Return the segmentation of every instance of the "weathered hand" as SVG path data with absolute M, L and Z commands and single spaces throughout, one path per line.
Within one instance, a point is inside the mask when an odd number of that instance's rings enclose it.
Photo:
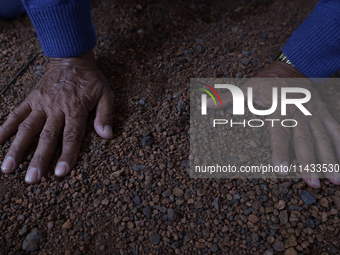
M 241 86 L 243 93 L 247 96 L 247 87 L 253 87 L 253 102 L 257 105 L 270 108 L 272 105 L 272 87 L 278 87 L 279 92 L 281 87 L 302 87 L 308 89 L 311 93 L 311 98 L 309 102 L 304 104 L 306 108 L 312 115 L 307 117 L 295 105 L 287 105 L 287 116 L 281 116 L 281 111 L 280 107 L 272 114 L 270 115 L 269 119 L 293 119 L 298 122 L 298 126 L 289 128 L 279 125 L 269 126 L 270 136 L 271 134 L 272 160 L 274 166 L 289 166 L 289 156 L 288 151 L 290 142 L 294 146 L 295 152 L 298 162 L 303 168 L 308 165 L 318 163 L 322 164 L 333 165 L 337 163 L 337 158 L 340 159 L 340 126 L 330 114 L 321 99 L 318 93 L 309 80 L 295 68 L 282 62 L 275 61 L 256 76 L 255 78 L 306 78 L 288 82 L 285 80 L 279 80 L 276 82 L 265 82 L 265 79 L 261 79 L 261 82 L 248 82 Z M 313 188 L 320 188 L 319 176 L 317 172 L 303 171 L 302 176 L 306 183 Z M 340 185 L 340 173 L 335 171 L 331 172 L 329 170 L 323 173 L 333 184 Z M 232 98 L 230 92 L 221 95 L 223 107 L 227 107 L 232 104 Z M 207 100 L 207 107 L 214 109 L 220 109 L 220 105 L 215 106 L 211 100 Z M 293 95 L 298 98 L 299 94 L 289 94 L 290 99 Z M 336 151 L 336 157 L 331 146 L 334 146 Z
M 94 123 L 95 131 L 102 137 L 106 139 L 112 138 L 112 119 L 114 95 L 105 78 L 97 68 L 93 52 L 91 51 L 77 57 L 67 58 L 51 58 L 48 70 L 38 83 L 34 89 L 20 106 L 10 113 L 7 120 L 0 128 L 0 144 L 2 144 L 17 132 L 16 136 L 1 166 L 3 173 L 11 173 L 15 171 L 23 160 L 25 154 L 33 142 L 36 136 L 40 135 L 39 143 L 27 171 L 25 179 L 27 183 L 33 184 L 40 181 L 41 177 L 45 174 L 56 149 L 58 141 L 62 138 L 63 144 L 62 152 L 55 170 L 55 174 L 61 177 L 67 175 L 76 163 L 85 131 L 87 119 L 90 111 L 96 107 L 96 117 Z

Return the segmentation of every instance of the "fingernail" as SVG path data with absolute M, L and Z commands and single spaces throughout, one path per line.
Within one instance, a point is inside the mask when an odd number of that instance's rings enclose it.
M 4 161 L 1 166 L 2 171 L 4 172 L 8 172 L 10 169 L 11 171 L 14 165 L 14 161 L 13 157 L 9 156 L 7 156 L 4 160 Z
M 113 137 L 113 132 L 111 127 L 112 126 L 106 125 L 104 127 L 104 132 L 108 134 L 112 137 Z
M 60 176 L 64 176 L 67 172 L 68 166 L 66 162 L 61 161 L 61 162 L 58 163 L 55 170 L 55 175 Z
M 311 180 L 311 184 L 312 184 L 318 187 L 318 188 L 320 187 L 320 183 L 319 178 L 317 173 L 312 173 L 310 178 Z
M 28 183 L 34 183 L 38 181 L 39 179 L 39 173 L 38 169 L 34 168 L 29 168 L 26 174 L 25 181 Z

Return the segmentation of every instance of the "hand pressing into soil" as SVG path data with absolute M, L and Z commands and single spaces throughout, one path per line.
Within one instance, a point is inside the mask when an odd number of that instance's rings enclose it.
M 275 61 L 257 75 L 255 78 L 303 78 L 298 81 L 295 79 L 288 82 L 287 79 L 278 81 L 274 83 L 261 79 L 261 82 L 248 82 L 242 85 L 241 88 L 246 98 L 248 86 L 253 88 L 253 102 L 260 106 L 268 108 L 272 107 L 272 87 L 278 87 L 278 91 L 281 91 L 280 87 L 298 87 L 308 89 L 311 93 L 311 99 L 303 105 L 313 115 L 305 115 L 294 105 L 287 105 L 287 112 L 286 116 L 282 116 L 280 107 L 275 112 L 268 117 L 268 119 L 295 119 L 299 124 L 295 127 L 285 127 L 277 124 L 273 126 L 269 125 L 272 153 L 272 162 L 274 166 L 289 166 L 289 145 L 293 145 L 299 166 L 302 165 L 303 169 L 308 165 L 318 163 L 327 165 L 327 169 L 323 173 L 333 184 L 340 185 L 340 172 L 331 171 L 329 165 L 337 164 L 337 159 L 340 159 L 340 126 L 329 113 L 316 90 L 308 79 L 294 67 L 285 63 L 279 61 Z M 319 175 L 317 172 L 303 171 L 302 176 L 305 182 L 311 187 L 316 188 L 320 187 Z M 224 108 L 232 105 L 232 97 L 230 92 L 221 95 L 222 102 Z M 223 108 L 218 103 L 217 107 L 210 98 L 207 102 L 208 108 L 217 109 Z M 288 98 L 294 97 L 298 98 L 302 95 L 289 93 Z M 332 145 L 335 148 L 336 156 L 333 152 Z M 280 106 L 280 98 L 279 99 L 278 106 Z
M 45 174 L 56 149 L 58 141 L 62 138 L 63 145 L 62 152 L 55 170 L 55 174 L 60 177 L 67 175 L 76 164 L 86 126 L 86 122 L 90 111 L 96 107 L 96 117 L 94 123 L 94 127 L 98 135 L 106 139 L 111 139 L 113 135 L 112 130 L 112 119 L 114 95 L 105 78 L 97 68 L 93 52 L 91 51 L 77 57 L 65 58 L 50 58 L 49 69 L 23 103 L 11 113 L 6 121 L 0 128 L 0 144 L 2 144 L 17 132 L 16 136 L 1 166 L 3 173 L 11 173 L 15 171 L 23 160 L 25 154 L 33 142 L 36 136 L 40 134 L 38 146 L 28 168 L 25 179 L 27 183 L 32 184 L 40 181 L 41 177 Z

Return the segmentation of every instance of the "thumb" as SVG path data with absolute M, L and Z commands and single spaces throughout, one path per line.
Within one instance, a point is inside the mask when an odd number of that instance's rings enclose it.
M 94 121 L 94 127 L 98 135 L 105 139 L 112 139 L 113 137 L 112 125 L 113 123 L 113 114 L 114 96 L 112 91 L 110 90 L 109 90 L 105 92 L 99 100 L 96 109 L 96 117 Z

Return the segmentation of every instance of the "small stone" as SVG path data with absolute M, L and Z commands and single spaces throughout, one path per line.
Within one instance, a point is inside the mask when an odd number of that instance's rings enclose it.
M 238 31 L 238 27 L 232 27 L 231 30 L 233 33 L 237 33 Z
M 322 242 L 324 239 L 324 234 L 320 233 L 318 233 L 317 235 L 316 233 L 316 239 L 319 241 L 317 242 Z
M 297 255 L 297 253 L 293 247 L 291 247 L 287 249 L 284 254 L 287 255 Z
M 182 95 L 182 94 L 178 92 L 179 93 L 175 93 L 173 96 L 173 99 L 176 99 L 181 97 Z
M 139 205 L 141 202 L 141 197 L 140 199 L 139 195 L 136 195 L 133 199 L 134 203 L 137 205 Z
M 275 251 L 284 251 L 285 249 L 283 242 L 279 241 L 275 241 L 273 245 L 272 246 Z
M 198 189 L 197 191 L 197 195 L 200 196 L 204 196 L 206 193 L 206 189 Z
M 72 228 L 73 226 L 73 225 L 70 221 L 66 221 L 62 226 L 62 228 L 67 230 Z
M 303 208 L 299 206 L 295 205 L 290 205 L 289 208 L 290 211 L 298 211 L 298 212 L 302 211 Z
M 235 78 L 242 78 L 243 76 L 244 75 L 240 72 L 238 72 L 235 76 Z
M 249 56 L 249 52 L 243 50 L 242 53 L 243 56 L 248 57 Z
M 23 235 L 27 233 L 28 229 L 27 225 L 24 225 L 19 232 L 19 235 Z
M 307 218 L 306 221 L 306 227 L 312 228 L 312 230 L 315 226 L 315 223 L 314 222 L 311 218 Z
M 241 62 L 244 66 L 248 66 L 248 65 L 250 62 L 251 61 L 247 58 L 242 58 Z
M 253 210 L 253 208 L 251 207 L 248 208 L 243 211 L 244 216 L 245 215 L 249 215 Z
M 150 146 L 150 147 L 154 144 L 154 140 L 153 137 L 149 136 L 146 136 L 142 141 L 142 147 L 145 148 L 146 146 Z
M 174 209 L 170 208 L 167 210 L 168 221 L 169 219 L 169 221 L 173 221 L 177 220 L 178 216 L 177 218 L 178 215 L 176 211 Z
M 160 235 L 157 233 L 155 233 L 149 236 L 149 240 L 153 245 L 157 245 L 160 241 Z
M 320 205 L 327 208 L 328 206 L 329 208 L 329 203 L 326 197 L 324 197 L 320 199 L 319 202 Z
M 214 253 L 218 252 L 219 249 L 217 245 L 215 244 L 213 244 L 210 249 L 210 251 Z
M 162 193 L 163 198 L 164 197 L 169 197 L 171 195 L 171 191 L 169 189 L 165 191 Z
M 144 104 L 145 106 L 145 101 L 141 99 L 138 101 L 139 104 L 143 106 Z
M 285 248 L 294 247 L 297 245 L 296 236 L 292 234 L 290 235 L 289 235 L 285 243 Z
M 266 32 L 262 33 L 260 37 L 263 39 L 267 39 L 268 35 L 268 34 L 269 33 Z
M 306 190 L 302 190 L 300 193 L 301 198 L 303 199 L 304 203 L 308 205 L 312 205 L 315 201 L 316 203 L 316 199 L 314 195 Z
M 179 100 L 177 104 L 177 108 L 176 106 L 178 112 L 181 114 L 185 111 L 186 105 L 184 102 L 185 101 Z
M 286 210 L 282 210 L 284 211 L 280 211 L 279 215 L 280 223 L 282 224 L 286 224 L 288 221 L 288 214 Z
M 144 165 L 140 165 L 134 164 L 132 167 L 133 170 L 136 171 L 141 171 L 145 169 L 147 167 Z
M 281 210 L 285 208 L 286 202 L 282 200 L 279 200 L 279 202 L 277 208 L 279 210 Z
M 182 197 L 184 193 L 183 190 L 177 187 L 176 186 L 173 190 L 173 194 L 177 197 Z
M 48 222 L 47 227 L 50 229 L 52 229 L 54 224 L 53 222 Z
M 332 196 L 331 197 L 331 198 L 333 201 L 335 205 L 339 210 L 340 208 L 340 197 L 335 195 L 334 195 Z
M 220 211 L 221 205 L 221 199 L 219 197 L 215 197 L 217 198 L 214 198 L 214 206 L 218 213 Z
M 151 217 L 152 210 L 151 206 L 148 206 L 143 209 L 143 213 L 149 220 Z
M 22 245 L 22 248 L 23 250 L 32 252 L 37 251 L 40 249 L 40 245 L 44 243 L 45 241 L 45 235 L 40 231 L 36 228 L 34 228 L 27 236 L 24 241 Z
M 251 235 L 252 241 L 257 242 L 259 241 L 259 237 L 257 233 L 253 232 Z
M 253 223 L 255 224 L 256 223 L 260 220 L 259 219 L 256 215 L 252 214 L 248 216 L 248 220 Z
M 199 45 L 197 46 L 195 46 L 194 49 L 196 52 L 200 54 L 200 53 L 204 52 L 205 48 L 203 46 Z

